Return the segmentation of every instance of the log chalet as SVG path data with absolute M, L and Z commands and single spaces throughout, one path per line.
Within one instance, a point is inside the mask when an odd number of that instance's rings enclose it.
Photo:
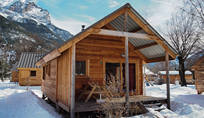
M 52 51 L 39 60 L 36 64 L 43 67 L 43 76 L 42 87 L 43 97 L 47 97 L 58 106 L 71 113 L 72 117 L 74 112 L 83 112 L 96 110 L 94 106 L 90 107 L 90 102 L 95 99 L 95 103 L 97 103 L 97 99 L 103 98 L 103 89 L 97 89 L 104 87 L 112 76 L 113 77 L 122 83 L 118 89 L 121 94 L 121 99 L 125 101 L 124 96 L 131 102 L 147 102 L 153 100 L 164 100 L 153 97 L 143 96 L 143 64 L 153 62 L 166 61 L 168 66 L 168 59 L 173 60 L 176 56 L 175 51 L 155 29 L 141 16 L 138 13 L 130 4 L 126 4 L 115 11 L 74 36 L 58 48 Z M 84 91 L 87 86 L 92 89 Z M 85 99 L 80 100 L 81 95 Z

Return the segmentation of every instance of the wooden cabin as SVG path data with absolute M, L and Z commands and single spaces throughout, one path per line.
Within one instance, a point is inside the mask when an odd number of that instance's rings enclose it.
M 204 92 L 204 56 L 202 56 L 198 59 L 197 60 L 197 61 L 193 63 L 193 65 L 191 69 L 192 69 L 193 72 L 194 70 L 195 80 L 195 86 L 197 90 L 197 93 L 200 94 L 203 92 Z
M 113 78 L 121 83 L 117 90 L 121 93 L 122 100 L 125 100 L 124 95 L 133 97 L 131 102 L 138 102 L 155 100 L 157 98 L 151 97 L 143 96 L 143 64 L 153 62 L 164 61 L 170 59 L 174 59 L 176 56 L 175 52 L 169 44 L 149 25 L 145 19 L 140 16 L 130 4 L 126 4 L 120 8 L 79 33 L 70 39 L 58 48 L 49 53 L 36 63 L 44 68 L 42 86 L 43 97 L 48 97 L 51 101 L 72 114 L 74 112 L 84 112 L 98 110 L 96 106 L 95 106 L 101 94 L 103 99 L 103 93 L 102 89 L 96 89 L 101 87 L 102 88 Z M 85 91 L 87 86 L 92 89 Z M 81 96 L 85 99 L 79 100 Z M 135 98 L 137 96 L 141 97 Z
M 169 71 L 169 76 L 170 82 L 171 84 L 175 84 L 176 81 L 180 82 L 180 78 L 179 71 Z M 187 84 L 193 84 L 194 83 L 193 76 L 191 71 L 185 71 L 185 77 Z M 159 78 L 164 80 L 165 84 L 166 82 L 166 77 L 167 79 L 166 75 L 166 71 L 159 71 L 158 74 L 159 74 Z
M 36 66 L 36 62 L 44 55 L 40 53 L 30 52 L 23 52 L 20 57 L 20 59 L 17 66 L 18 73 L 18 77 L 19 85 L 22 86 L 40 86 L 42 82 L 42 68 L 38 68 L 40 67 Z
M 18 82 L 18 76 L 17 63 L 15 65 L 14 63 L 11 69 L 11 80 L 9 81 L 14 82 Z

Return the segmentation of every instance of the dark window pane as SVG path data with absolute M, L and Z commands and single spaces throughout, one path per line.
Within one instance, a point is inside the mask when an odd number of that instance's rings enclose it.
M 30 71 L 30 76 L 36 76 L 36 71 Z
M 50 64 L 46 65 L 46 73 L 49 77 L 50 75 Z
M 84 61 L 76 61 L 76 74 L 83 75 L 87 74 L 86 73 L 86 62 Z
M 43 68 L 43 80 L 45 80 L 45 70 L 46 70 L 44 66 Z

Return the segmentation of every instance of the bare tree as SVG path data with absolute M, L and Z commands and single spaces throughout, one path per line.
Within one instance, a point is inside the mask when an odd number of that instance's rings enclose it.
M 185 7 L 182 8 L 184 11 L 193 16 L 197 18 L 199 19 L 197 20 L 201 21 L 199 22 L 203 24 L 204 22 L 204 0 L 188 0 L 184 2 Z M 202 26 L 203 28 L 203 25 Z
M 167 26 L 167 35 L 171 43 L 177 52 L 178 56 L 179 66 L 179 71 L 181 82 L 181 86 L 186 86 L 185 73 L 185 66 L 184 64 L 186 60 L 191 54 L 195 52 L 197 46 L 201 40 L 199 31 L 198 24 L 195 17 L 192 15 L 190 15 L 186 12 L 182 10 L 181 10 L 176 13 L 177 14 L 172 15 L 171 19 L 168 21 Z

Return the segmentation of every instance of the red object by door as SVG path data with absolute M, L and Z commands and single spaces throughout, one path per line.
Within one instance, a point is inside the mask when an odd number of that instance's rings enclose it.
M 129 64 L 129 91 L 135 91 L 136 89 L 136 81 L 135 78 L 136 80 L 135 75 L 135 64 Z M 123 64 L 123 79 L 124 77 L 125 78 L 125 68 L 125 64 Z M 124 80 L 124 82 L 123 86 L 125 87 L 125 79 Z

